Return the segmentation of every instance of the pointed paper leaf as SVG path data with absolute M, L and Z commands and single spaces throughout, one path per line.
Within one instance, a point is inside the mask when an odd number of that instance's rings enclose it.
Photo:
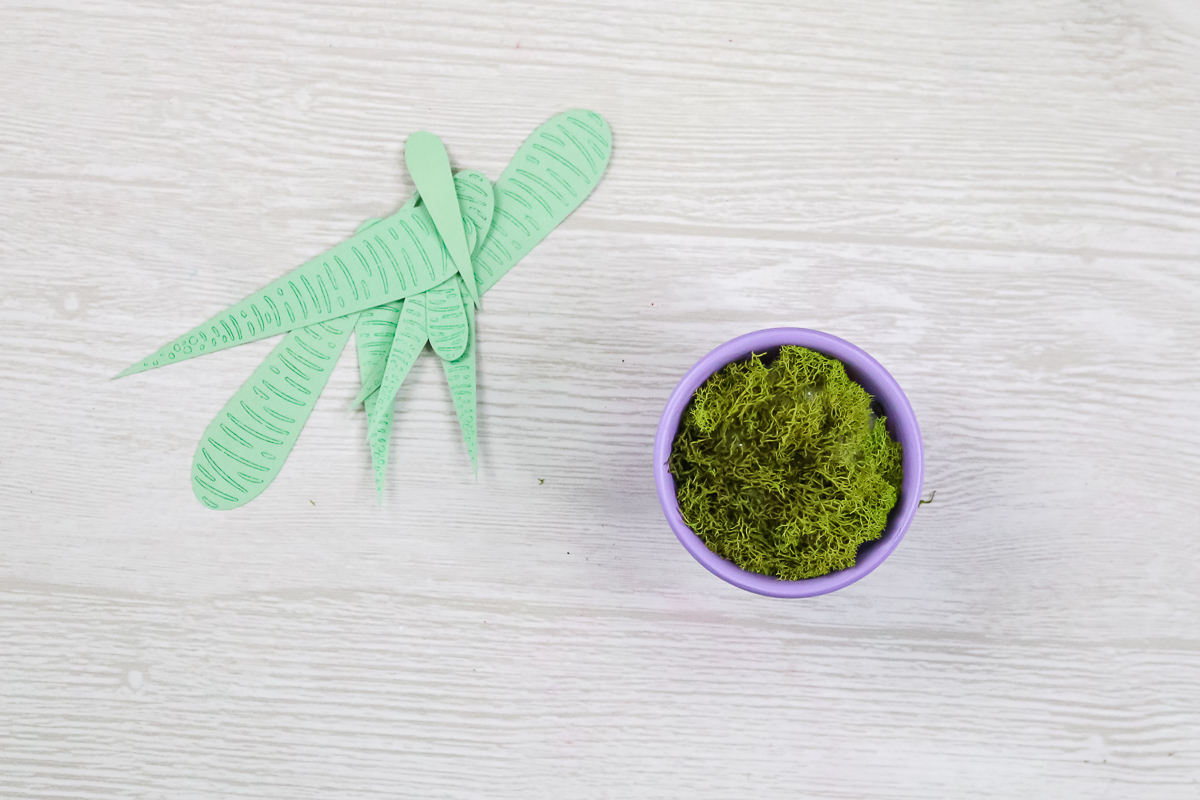
M 377 393 L 373 411 L 368 418 L 368 439 L 372 449 L 373 462 L 375 466 L 377 491 L 382 491 L 386 469 L 387 456 L 390 444 L 390 418 L 399 388 L 426 342 L 426 317 L 425 296 L 423 293 L 407 299 L 401 312 L 382 381 Z
M 366 396 L 374 393 L 380 384 L 393 341 L 397 323 L 404 301 L 394 301 L 387 304 L 361 312 L 355 325 L 356 348 L 359 365 L 360 381 L 363 391 L 352 407 L 356 407 Z
M 469 457 L 473 470 L 477 470 L 477 425 L 476 421 L 477 407 L 475 354 L 476 348 L 477 331 L 474 307 L 469 303 L 465 303 L 465 311 L 469 328 L 469 337 L 467 345 L 462 355 L 455 361 L 442 360 L 442 364 L 451 393 Z
M 424 131 L 419 131 L 409 136 L 404 150 L 406 165 L 419 193 L 460 274 L 470 288 L 473 301 L 478 305 L 479 298 L 476 292 L 469 247 L 464 234 L 462 216 L 450 168 L 449 157 L 441 140 L 434 134 Z
M 423 204 L 405 208 L 301 266 L 122 371 L 118 377 L 177 362 L 363 310 L 422 292 L 443 282 L 454 273 L 449 257 Z M 465 191 L 474 198 L 480 195 L 480 183 L 488 180 L 479 173 L 459 172 Z M 473 224 L 482 229 L 481 203 L 468 201 L 461 207 Z

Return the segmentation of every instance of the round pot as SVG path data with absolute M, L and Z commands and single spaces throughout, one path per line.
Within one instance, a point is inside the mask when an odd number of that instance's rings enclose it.
M 720 345 L 697 362 L 684 376 L 668 400 L 657 429 L 654 451 L 654 470 L 659 499 L 669 525 L 686 550 L 706 569 L 734 586 L 763 595 L 790 598 L 809 597 L 833 592 L 859 580 L 879 566 L 895 549 L 909 527 L 919 503 L 923 480 L 923 448 L 917 419 L 909 401 L 895 379 L 876 360 L 855 345 L 830 334 L 804 328 L 773 328 L 746 334 Z M 903 476 L 898 500 L 879 539 L 860 545 L 855 566 L 815 578 L 789 581 L 747 571 L 711 551 L 684 521 L 679 508 L 674 479 L 669 470 L 669 459 L 681 417 L 696 390 L 713 374 L 729 363 L 784 346 L 797 344 L 841 361 L 849 377 L 867 390 L 883 408 L 889 433 L 903 446 Z

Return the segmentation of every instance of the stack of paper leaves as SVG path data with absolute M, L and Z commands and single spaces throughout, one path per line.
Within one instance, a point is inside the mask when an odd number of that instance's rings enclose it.
M 355 336 L 362 388 L 353 406 L 364 405 L 377 490 L 382 495 L 396 392 L 427 342 L 442 363 L 473 469 L 477 461 L 476 400 L 476 314 L 479 298 L 589 195 L 606 168 L 611 150 L 611 133 L 604 119 L 592 111 L 572 110 L 548 120 L 526 140 L 494 186 L 482 173 L 466 169 L 452 175 L 446 150 L 435 135 L 417 132 L 405 144 L 405 161 L 418 193 L 392 217 L 363 222 L 354 236 L 237 303 L 120 373 L 120 377 L 284 333 L 282 340 L 207 427 L 196 450 L 191 474 L 196 498 L 214 510 L 242 506 L 263 492 L 281 469 L 352 332 Z

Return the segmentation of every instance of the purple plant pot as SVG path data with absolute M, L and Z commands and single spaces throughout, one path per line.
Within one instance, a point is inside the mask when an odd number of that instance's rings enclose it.
M 894 551 L 906 532 L 918 507 L 923 481 L 923 448 L 917 419 L 909 401 L 895 379 L 876 360 L 855 345 L 830 334 L 804 328 L 773 328 L 750 333 L 728 341 L 707 354 L 686 373 L 671 395 L 658 425 L 654 450 L 654 470 L 659 499 L 669 525 L 686 550 L 709 571 L 736 587 L 763 595 L 788 598 L 810 597 L 837 591 L 859 580 L 879 566 Z M 746 358 L 753 352 L 761 353 L 786 345 L 800 345 L 843 362 L 849 377 L 864 387 L 883 408 L 889 433 L 903 445 L 903 478 L 897 503 L 889 515 L 888 524 L 880 538 L 860 546 L 855 566 L 816 578 L 788 581 L 747 571 L 711 552 L 684 521 L 679 508 L 674 479 L 669 470 L 669 458 L 682 414 L 697 389 L 713 374 L 728 364 Z

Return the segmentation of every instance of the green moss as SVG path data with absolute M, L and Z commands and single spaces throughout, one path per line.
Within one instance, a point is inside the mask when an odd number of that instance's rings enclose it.
M 805 348 L 785 345 L 768 365 L 758 354 L 717 371 L 695 394 L 683 416 L 670 459 L 683 518 L 710 550 L 750 571 L 789 580 L 815 577 L 854 565 L 859 544 L 879 538 L 896 501 L 902 476 L 901 446 L 888 435 L 883 418 L 875 419 L 870 394 L 847 376 L 842 363 Z

